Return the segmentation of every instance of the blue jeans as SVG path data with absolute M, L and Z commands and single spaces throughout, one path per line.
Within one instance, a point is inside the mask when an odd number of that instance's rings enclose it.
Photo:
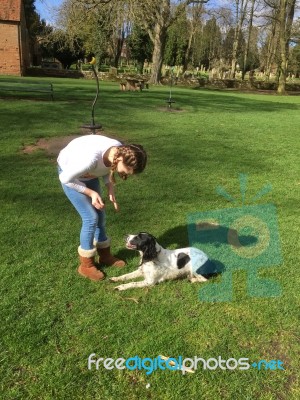
M 90 250 L 94 248 L 94 241 L 99 242 L 103 242 L 107 240 L 105 229 L 105 213 L 103 210 L 99 210 L 94 207 L 91 202 L 91 198 L 84 194 L 80 193 L 62 183 L 63 190 L 66 195 L 79 214 L 82 220 L 82 225 L 80 235 L 80 247 L 85 250 Z M 95 191 L 101 195 L 101 190 L 98 178 L 93 178 L 84 182 L 88 188 Z M 62 170 L 58 167 L 59 174 Z

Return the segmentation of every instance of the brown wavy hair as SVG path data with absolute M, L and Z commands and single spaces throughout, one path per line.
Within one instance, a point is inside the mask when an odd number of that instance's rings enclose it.
M 114 173 L 117 167 L 118 162 L 116 158 L 123 157 L 123 161 L 124 165 L 133 169 L 133 174 L 141 173 L 145 168 L 147 161 L 147 156 L 146 152 L 142 146 L 137 144 L 131 144 L 125 145 L 118 146 L 111 166 L 110 181 L 115 183 Z M 119 175 L 123 180 L 127 180 L 127 175 Z

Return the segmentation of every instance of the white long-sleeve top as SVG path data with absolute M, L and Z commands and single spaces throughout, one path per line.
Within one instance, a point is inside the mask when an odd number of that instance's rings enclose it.
M 85 135 L 77 138 L 73 140 L 64 148 L 60 152 L 57 159 L 58 164 L 62 171 L 59 175 L 60 182 L 82 193 L 85 190 L 86 186 L 82 181 L 92 179 L 83 176 L 87 174 L 98 177 L 103 177 L 104 182 L 108 184 L 110 168 L 104 165 L 103 154 L 112 146 L 121 146 L 120 142 L 114 139 L 99 135 Z

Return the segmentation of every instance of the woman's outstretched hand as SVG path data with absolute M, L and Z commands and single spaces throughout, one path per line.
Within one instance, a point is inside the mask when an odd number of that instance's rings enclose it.
M 108 191 L 109 199 L 113 204 L 114 207 L 117 212 L 119 211 L 119 207 L 115 197 L 114 188 L 113 184 L 111 183 L 110 183 L 106 186 L 108 187 Z

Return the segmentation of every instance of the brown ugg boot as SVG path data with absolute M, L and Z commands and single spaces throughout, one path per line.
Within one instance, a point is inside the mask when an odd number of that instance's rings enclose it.
M 113 256 L 110 251 L 110 239 L 109 239 L 104 242 L 98 242 L 96 243 L 96 247 L 99 257 L 99 262 L 100 264 L 104 264 L 108 266 L 113 266 L 121 268 L 125 266 L 126 265 L 125 261 L 119 259 Z
M 96 249 L 86 250 L 82 249 L 79 245 L 78 252 L 80 260 L 80 265 L 78 269 L 78 273 L 81 275 L 94 281 L 103 280 L 105 277 L 102 271 L 98 270 L 95 266 L 94 262 L 94 258 L 96 254 Z

